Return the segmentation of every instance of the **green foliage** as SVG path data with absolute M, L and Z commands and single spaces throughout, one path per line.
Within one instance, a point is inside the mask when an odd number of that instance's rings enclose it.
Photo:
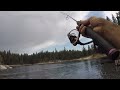
M 3 60 L 2 56 L 0 54 L 0 64 L 2 64 Z
M 1 54 L 0 58 L 0 62 L 2 62 L 2 64 L 12 65 L 13 63 L 13 65 L 16 64 L 31 64 L 43 62 L 53 61 L 62 60 L 68 60 L 75 59 L 90 55 L 91 54 L 93 54 L 93 49 L 89 46 L 88 45 L 88 50 L 83 47 L 82 51 L 76 50 L 66 50 L 65 46 L 64 49 L 61 51 L 57 51 L 56 47 L 55 50 L 56 51 L 50 52 L 46 51 L 44 52 L 42 51 L 38 53 L 33 53 L 32 55 L 24 54 L 19 55 L 19 54 L 12 53 L 9 51 L 5 52 L 7 51 L 0 51 L 0 56 Z

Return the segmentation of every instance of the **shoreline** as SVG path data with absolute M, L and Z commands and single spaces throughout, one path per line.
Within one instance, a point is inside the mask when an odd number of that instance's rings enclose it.
M 106 55 L 102 54 L 94 54 L 89 56 L 76 59 L 68 60 L 62 60 L 54 61 L 44 62 L 32 64 L 28 64 L 18 65 L 0 65 L 0 70 L 11 69 L 15 67 L 26 66 L 35 65 L 39 65 L 52 64 L 57 64 L 67 62 L 81 61 L 88 60 L 93 60 L 97 59 L 95 60 L 99 59 L 106 58 Z

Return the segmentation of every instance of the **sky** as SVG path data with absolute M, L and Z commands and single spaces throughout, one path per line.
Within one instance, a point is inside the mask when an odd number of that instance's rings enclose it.
M 23 53 L 27 53 L 30 54 L 42 51 L 51 51 L 55 50 L 55 47 L 58 51 L 64 49 L 64 47 L 69 50 L 81 50 L 82 48 L 82 46 L 78 45 L 77 46 L 73 46 L 68 39 L 67 34 L 69 31 L 76 28 L 76 23 L 71 19 L 66 19 L 66 16 L 60 13 L 60 11 L 0 11 L 0 51 L 6 50 L 7 51 L 9 50 L 14 53 L 19 53 L 19 54 Z M 117 11 L 62 11 L 68 14 L 77 20 L 84 20 L 92 16 L 103 17 L 104 19 L 107 15 L 110 19 L 112 14 L 115 15 Z M 81 41 L 84 42 L 90 41 L 90 39 L 86 39 L 85 37 L 81 37 Z M 86 47 L 87 49 L 87 46 Z

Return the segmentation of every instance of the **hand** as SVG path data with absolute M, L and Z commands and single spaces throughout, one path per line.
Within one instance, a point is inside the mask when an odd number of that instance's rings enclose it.
M 89 26 L 93 28 L 93 32 L 94 31 L 104 38 L 106 40 L 115 47 L 115 48 L 120 49 L 120 26 L 109 21 L 103 18 L 91 17 L 90 18 L 86 20 L 82 20 L 80 21 L 81 25 L 79 28 L 78 26 L 76 27 L 78 31 L 83 35 L 81 36 L 87 37 L 89 36 L 86 36 L 84 32 L 85 32 L 86 25 L 87 26 Z

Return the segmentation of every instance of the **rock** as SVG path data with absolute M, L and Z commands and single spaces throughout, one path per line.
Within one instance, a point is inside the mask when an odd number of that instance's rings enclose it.
M 8 68 L 3 65 L 0 65 L 0 70 L 4 70 Z
M 12 69 L 13 68 L 7 65 L 0 65 L 0 70 Z
M 6 68 L 11 69 L 13 68 L 7 65 L 5 65 Z

